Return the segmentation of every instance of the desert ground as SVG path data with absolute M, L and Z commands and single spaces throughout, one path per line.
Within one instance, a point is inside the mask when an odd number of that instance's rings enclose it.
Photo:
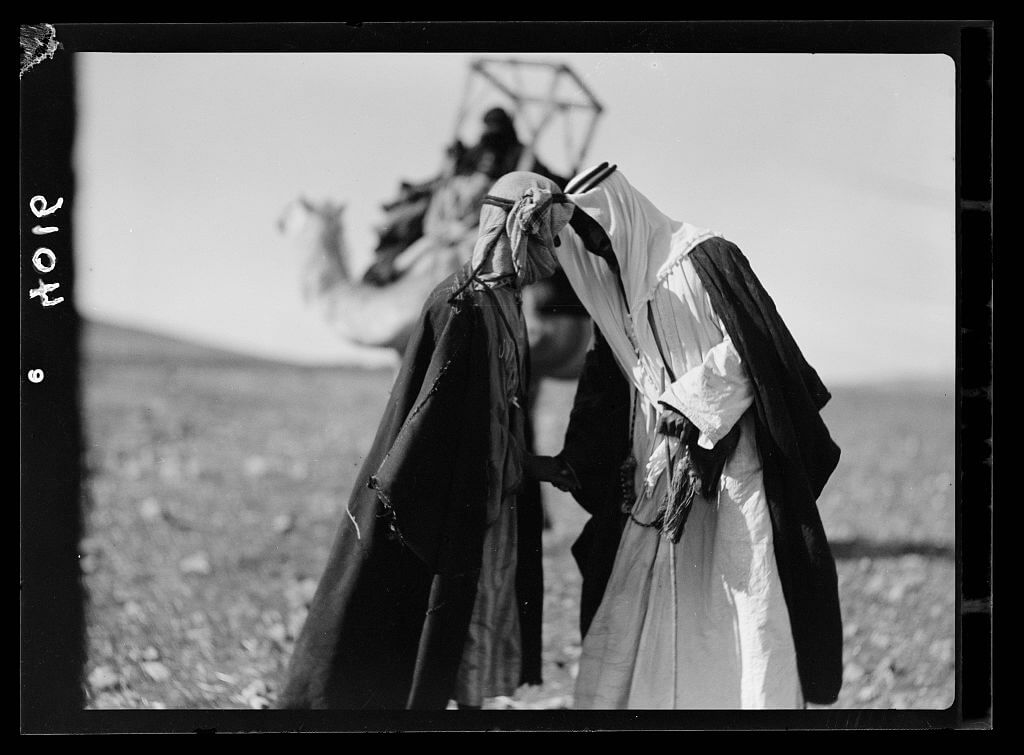
M 88 663 L 83 676 L 89 708 L 263 708 L 273 705 L 287 660 L 363 455 L 370 443 L 392 382 L 390 370 L 304 368 L 254 360 L 113 326 L 86 323 L 82 345 L 82 409 L 85 425 L 82 569 L 87 595 Z M 830 385 L 834 398 L 823 414 L 843 452 L 841 464 L 818 503 L 838 564 L 845 637 L 844 683 L 836 708 L 946 708 L 953 703 L 955 618 L 954 395 L 950 384 Z M 587 516 L 571 498 L 548 487 L 545 494 L 552 526 L 545 534 L 544 684 L 489 703 L 503 708 L 569 708 L 580 649 L 577 608 L 579 577 L 569 549 Z M 571 382 L 546 382 L 539 399 L 538 432 L 541 452 L 558 451 L 575 388 Z

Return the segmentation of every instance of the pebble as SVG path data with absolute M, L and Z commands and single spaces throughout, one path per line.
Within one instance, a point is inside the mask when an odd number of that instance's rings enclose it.
M 205 552 L 198 552 L 182 559 L 179 563 L 179 569 L 184 574 L 207 575 L 211 573 L 212 569 L 208 556 Z
M 158 469 L 160 479 L 167 482 L 173 482 L 179 480 L 182 476 L 182 472 L 180 464 L 176 457 L 170 457 L 162 459 Z
M 827 535 L 830 541 L 846 541 L 853 540 L 856 535 L 855 529 L 845 522 L 832 524 L 827 530 Z
M 916 554 L 910 554 L 901 558 L 900 563 L 906 569 L 915 572 L 914 578 L 923 581 L 925 577 L 923 573 L 927 566 L 927 561 L 922 555 Z
M 935 640 L 930 646 L 929 651 L 932 656 L 945 663 L 953 659 L 954 643 L 951 639 Z
M 258 651 L 259 647 L 259 642 L 254 638 L 245 638 L 241 642 L 242 647 L 250 654 L 254 654 Z
M 891 707 L 894 709 L 909 709 L 912 705 L 912 696 L 905 693 L 901 693 L 899 694 L 893 694 L 891 701 Z
M 260 456 L 250 456 L 245 460 L 244 467 L 245 474 L 250 477 L 261 477 L 265 475 L 269 469 L 269 464 L 266 459 Z
M 83 556 L 79 556 L 79 563 L 80 569 L 83 574 L 91 574 L 95 572 L 99 564 L 99 560 L 95 554 L 87 554 Z
M 866 593 L 874 595 L 880 593 L 885 588 L 886 582 L 886 574 L 878 573 L 873 576 L 866 584 L 864 589 Z
M 108 666 L 98 666 L 89 674 L 88 681 L 91 687 L 97 691 L 102 691 L 111 689 L 117 686 L 120 681 L 118 674 Z
M 188 629 L 185 633 L 186 637 L 198 646 L 204 650 L 212 649 L 212 630 L 208 627 L 195 627 Z
M 305 607 L 311 602 L 317 587 L 317 580 L 306 578 L 299 581 L 290 583 L 286 589 L 286 596 L 290 605 L 294 608 Z
M 134 621 L 140 622 L 146 619 L 146 614 L 143 608 L 138 602 L 131 600 L 124 604 L 122 611 L 125 618 Z
M 165 682 L 171 678 L 171 671 L 163 664 L 158 661 L 143 661 L 140 665 L 145 673 L 154 681 L 160 683 Z
M 902 601 L 907 590 L 907 584 L 904 582 L 897 582 L 889 591 L 886 596 L 887 601 L 891 603 L 898 603 Z
M 282 647 L 286 644 L 288 633 L 286 627 L 279 622 L 268 627 L 267 632 L 267 636 L 278 645 Z
M 268 684 L 261 680 L 255 680 L 245 687 L 241 693 L 241 697 L 251 709 L 262 709 L 269 708 L 270 704 L 268 696 L 269 692 Z
M 851 663 L 844 668 L 843 679 L 847 682 L 855 682 L 862 678 L 865 674 L 865 670 L 860 665 L 855 663 Z
M 301 608 L 290 613 L 287 626 L 287 637 L 293 640 L 298 638 L 307 616 L 308 612 L 305 608 Z
M 893 660 L 890 656 L 885 656 L 878 664 L 875 668 L 872 675 L 878 682 L 887 685 L 891 685 L 895 680 L 896 671 Z
M 856 699 L 859 702 L 866 702 L 877 696 L 878 690 L 873 686 L 867 686 L 857 692 Z
M 123 478 L 130 480 L 138 480 L 142 478 L 145 473 L 142 465 L 138 461 L 130 460 L 123 463 L 120 471 Z
M 139 504 L 139 513 L 142 518 L 147 521 L 156 521 L 162 517 L 162 508 L 158 500 L 152 497 L 148 497 Z
M 272 524 L 273 531 L 278 534 L 285 534 L 291 531 L 295 525 L 295 518 L 290 514 L 280 514 L 273 519 Z

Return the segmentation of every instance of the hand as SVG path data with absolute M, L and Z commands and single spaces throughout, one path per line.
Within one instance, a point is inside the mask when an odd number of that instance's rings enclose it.
M 525 470 L 528 474 L 538 480 L 550 483 L 560 490 L 568 492 L 578 490 L 581 486 L 575 474 L 569 465 L 557 457 L 526 454 L 524 461 Z
M 661 434 L 677 438 L 683 439 L 694 427 L 691 421 L 686 417 L 665 404 L 661 404 L 663 412 L 657 432 Z

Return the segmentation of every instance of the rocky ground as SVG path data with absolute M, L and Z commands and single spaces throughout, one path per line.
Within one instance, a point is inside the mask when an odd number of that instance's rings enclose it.
M 273 704 L 287 657 L 313 592 L 353 476 L 372 436 L 392 378 L 389 372 L 307 369 L 219 359 L 183 350 L 119 348 L 113 339 L 94 333 L 87 338 L 82 392 L 87 430 L 86 531 L 80 561 L 88 593 L 86 691 L 90 708 L 263 708 Z M 844 684 L 837 708 L 944 708 L 953 703 L 955 606 L 953 398 L 938 386 L 902 385 L 883 388 L 836 388 L 825 417 L 843 450 L 842 464 L 821 498 L 820 508 L 837 557 L 846 638 Z M 569 498 L 552 490 L 547 500 L 553 525 L 545 535 L 545 684 L 490 703 L 493 708 L 569 708 L 580 649 L 577 625 L 578 575 L 568 550 L 585 517 Z M 539 433 L 543 451 L 557 451 L 574 386 L 551 382 L 542 393 Z

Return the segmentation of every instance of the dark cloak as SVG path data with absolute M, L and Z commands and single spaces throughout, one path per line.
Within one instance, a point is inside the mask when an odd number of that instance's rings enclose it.
M 630 393 L 628 384 L 601 332 L 595 325 L 593 346 L 585 357 L 560 457 L 573 468 L 581 487 L 572 494 L 591 516 L 572 547 L 572 552 L 582 574 L 580 605 L 580 632 L 585 636 L 598 607 L 611 572 L 621 532 L 628 517 L 621 509 L 619 466 L 629 452 Z
M 487 312 L 487 292 L 466 288 L 452 298 L 469 273 L 465 269 L 438 285 L 426 302 L 405 354 L 373 443 L 362 466 L 290 662 L 281 708 L 391 709 L 443 709 L 451 698 L 474 604 L 484 535 L 484 508 L 488 487 L 490 385 L 488 341 L 508 334 L 496 330 L 493 308 Z M 516 580 L 522 632 L 522 683 L 540 683 L 540 610 L 542 602 L 540 498 L 517 495 L 518 563 Z
M 694 267 L 747 370 L 753 385 L 756 436 L 773 533 L 775 555 L 791 624 L 803 694 L 807 703 L 830 704 L 837 699 L 842 677 L 842 627 L 835 565 L 815 501 L 838 463 L 840 453 L 819 413 L 831 396 L 801 352 L 770 298 L 738 247 L 722 238 L 711 238 L 696 246 L 690 253 Z M 581 379 L 567 432 L 564 456 L 577 470 L 582 486 L 576 498 L 593 516 L 572 549 L 582 572 L 581 627 L 585 633 L 606 587 L 625 517 L 616 514 L 620 501 L 617 468 L 629 450 L 600 436 L 613 421 L 616 436 L 628 437 L 628 425 L 621 421 L 622 406 L 629 406 L 629 385 L 620 370 L 610 370 L 614 358 L 603 340 L 597 340 Z

